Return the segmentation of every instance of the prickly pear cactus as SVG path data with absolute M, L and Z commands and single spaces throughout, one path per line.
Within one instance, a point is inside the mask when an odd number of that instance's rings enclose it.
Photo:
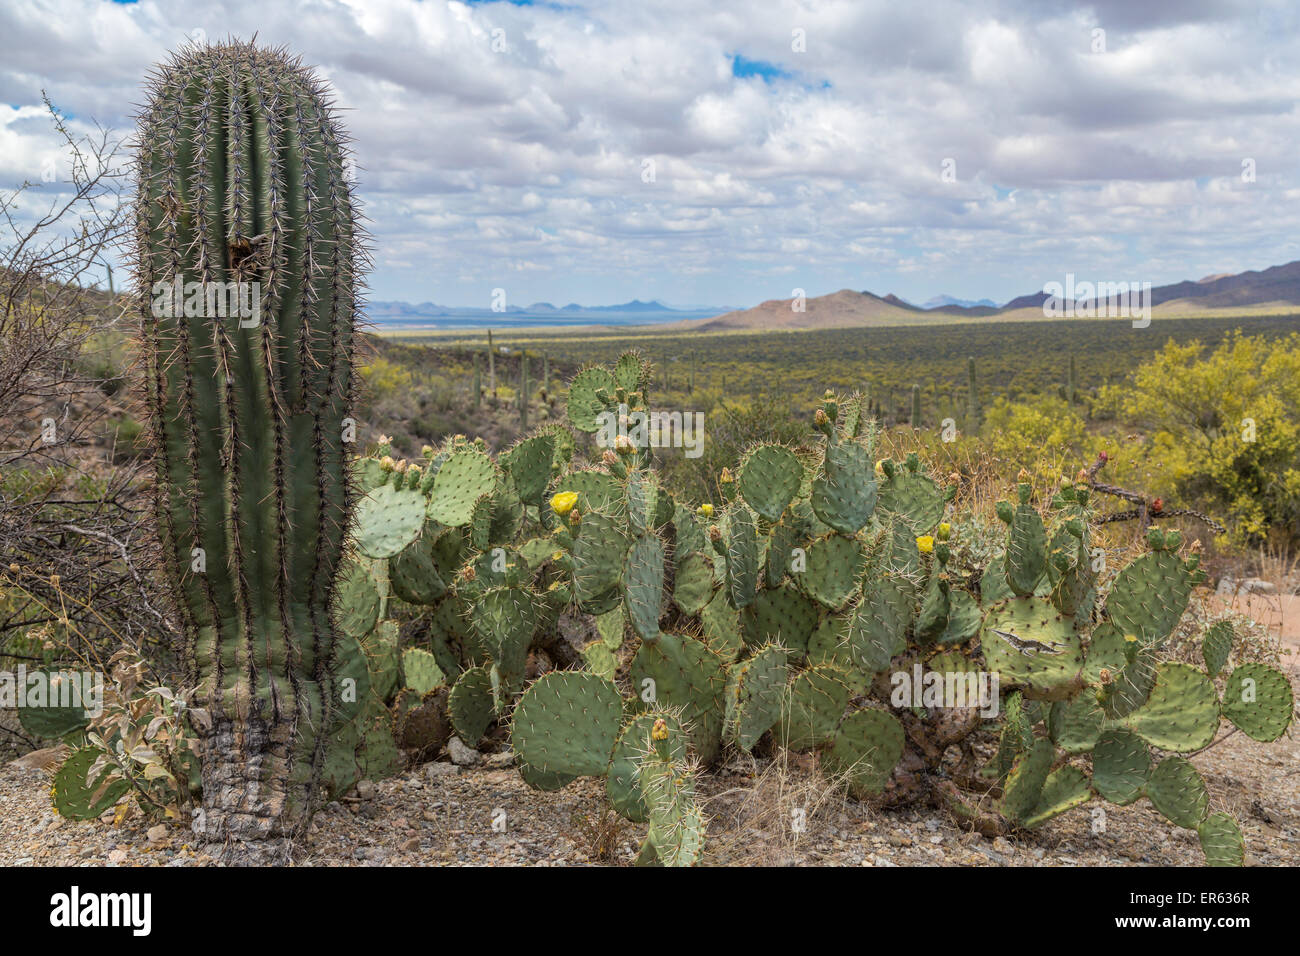
M 1164 659 L 1163 648 L 1203 576 L 1175 533 L 1152 533 L 1147 552 L 1110 575 L 1094 571 L 1089 487 L 1065 480 L 1044 506 L 1024 479 L 997 509 L 1006 526 L 1006 547 L 982 569 L 955 564 L 949 488 L 927 472 L 918 458 L 873 463 L 876 431 L 857 403 L 828 394 L 815 412 L 811 446 L 754 445 L 718 479 L 719 502 L 691 508 L 661 487 L 648 446 L 633 428 L 585 461 L 570 432 L 552 425 L 496 458 L 458 437 L 415 464 L 365 464 L 376 525 L 367 536 L 371 564 L 348 573 L 344 619 L 371 662 L 358 675 L 393 708 L 399 743 L 412 748 L 408 727 L 441 733 L 425 716 L 439 693 L 450 726 L 469 744 L 508 725 L 521 777 L 533 787 L 553 791 L 582 776 L 603 777 L 611 807 L 646 828 L 638 863 L 684 865 L 701 858 L 706 820 L 696 791 L 702 771 L 734 751 L 812 750 L 825 773 L 853 797 L 886 807 L 927 800 L 985 834 L 1033 829 L 1095 798 L 1125 805 L 1145 798 L 1173 823 L 1195 829 L 1211 864 L 1238 864 L 1245 853 L 1239 827 L 1214 807 L 1188 757 L 1211 742 L 1225 720 L 1257 740 L 1274 740 L 1288 729 L 1294 703 L 1286 677 L 1260 664 L 1243 664 L 1224 676 L 1234 637 L 1224 621 L 1212 626 L 1202 647 L 1208 670 Z M 631 354 L 612 369 L 585 368 L 569 387 L 570 426 L 591 435 L 646 407 L 647 366 Z M 390 669 L 372 635 L 386 623 L 387 592 L 373 583 L 385 565 L 397 598 L 429 609 L 428 647 L 406 651 Z M 424 500 L 422 522 L 386 513 L 409 504 L 393 492 L 412 491 Z M 575 649 L 558 632 L 586 619 L 585 645 Z M 992 759 L 979 767 L 977 741 L 987 742 Z M 550 671 L 529 683 L 539 653 Z

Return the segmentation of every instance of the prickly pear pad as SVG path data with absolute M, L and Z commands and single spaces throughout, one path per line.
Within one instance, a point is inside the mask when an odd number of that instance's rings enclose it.
M 1003 684 L 1017 684 L 1026 688 L 1030 696 L 1057 698 L 1069 695 L 1082 670 L 1083 658 L 1080 639 L 1071 619 L 1066 619 L 1048 600 L 1031 597 L 1013 597 L 1000 602 L 987 612 L 980 636 L 981 646 L 988 668 L 999 673 Z
M 599 775 L 605 773 L 611 751 L 621 728 L 623 703 L 617 688 L 612 682 L 589 673 L 568 671 L 548 673 L 534 682 L 524 694 L 514 712 L 513 741 L 521 760 L 530 767 L 545 773 L 581 775 Z

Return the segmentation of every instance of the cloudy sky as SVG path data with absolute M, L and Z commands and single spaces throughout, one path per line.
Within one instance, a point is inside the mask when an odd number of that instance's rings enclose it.
M 0 188 L 39 178 L 56 142 L 40 107 L 41 89 L 80 124 L 93 118 L 128 133 L 147 67 L 190 37 L 234 35 L 292 47 L 331 81 L 357 143 L 360 189 L 377 243 L 372 296 L 488 307 L 493 288 L 505 288 L 508 303 L 596 304 L 655 297 L 671 304 L 749 305 L 802 288 L 811 296 L 846 288 L 893 292 L 918 302 L 940 293 L 1002 301 L 1064 277 L 1167 282 L 1300 260 L 1300 5 L 1291 2 L 972 0 L 793 0 L 568 0 L 558 3 L 337 0 L 114 3 L 91 0 L 6 0 L 0 7 Z

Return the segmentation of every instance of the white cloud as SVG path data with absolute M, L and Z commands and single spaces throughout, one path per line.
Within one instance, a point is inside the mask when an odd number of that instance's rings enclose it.
M 1295 259 L 1299 173 L 1292 158 L 1300 124 L 1299 14 L 1283 0 L 1248 5 L 986 0 L 903 4 L 857 0 L 590 2 L 529 6 L 405 0 L 317 0 L 289 5 L 237 0 L 224 4 L 36 0 L 0 7 L 6 54 L 0 65 L 0 187 L 37 178 L 57 142 L 37 113 L 43 88 L 83 129 L 92 117 L 126 131 L 146 70 L 195 30 L 285 44 L 328 77 L 356 141 L 362 193 L 376 242 L 376 297 L 481 303 L 494 282 L 507 286 L 511 301 L 609 301 L 634 297 L 736 303 L 787 295 L 793 279 L 815 294 L 848 286 L 924 299 L 938 292 L 1002 299 L 1034 289 L 1043 276 L 1123 270 L 1163 281 Z M 732 76 L 735 54 L 776 67 L 774 76 Z M 1241 160 L 1250 157 L 1258 168 L 1254 184 L 1240 181 Z M 1106 54 L 1090 51 L 1095 28 L 1106 29 Z M 943 159 L 956 161 L 957 183 L 940 180 Z M 804 53 L 791 48 L 796 28 L 807 39 Z M 641 179 L 645 160 L 654 160 L 654 182 Z

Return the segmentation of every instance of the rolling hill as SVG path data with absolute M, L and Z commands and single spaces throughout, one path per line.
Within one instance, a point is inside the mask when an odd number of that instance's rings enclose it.
M 1000 307 L 982 304 L 964 305 L 945 296 L 933 301 L 948 301 L 930 308 L 915 306 L 894 295 L 878 296 L 869 291 L 842 290 L 806 300 L 803 311 L 794 311 L 792 299 L 770 300 L 752 308 L 675 324 L 677 328 L 709 331 L 773 329 L 785 330 L 937 324 L 995 318 L 1000 321 L 1044 319 L 1043 306 L 1048 294 L 1037 292 L 1017 297 Z M 1300 313 L 1300 260 L 1258 271 L 1216 275 L 1155 287 L 1151 290 L 1152 318 Z

